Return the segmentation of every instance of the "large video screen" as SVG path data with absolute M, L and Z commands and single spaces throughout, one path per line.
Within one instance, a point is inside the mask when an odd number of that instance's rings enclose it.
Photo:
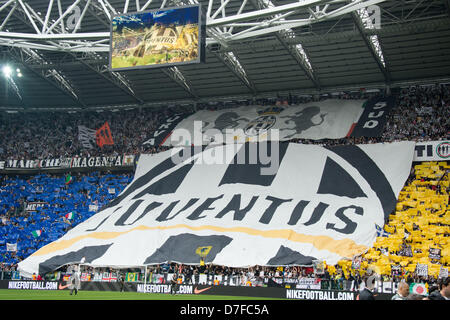
M 111 26 L 110 69 L 113 71 L 167 66 L 191 63 L 199 63 L 204 61 L 204 48 L 205 44 L 204 37 L 204 21 L 202 17 L 200 4 L 194 6 L 178 7 L 115 15 L 112 19 Z

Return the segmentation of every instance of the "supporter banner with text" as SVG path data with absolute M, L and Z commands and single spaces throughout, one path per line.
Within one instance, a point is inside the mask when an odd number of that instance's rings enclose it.
M 367 101 L 364 106 L 364 111 L 352 130 L 348 136 L 353 137 L 380 137 L 382 134 L 388 119 L 389 114 L 393 109 L 395 105 L 395 97 L 376 97 L 378 98 L 373 98 Z
M 342 259 L 360 255 L 371 247 L 377 236 L 376 225 L 383 227 L 385 220 L 395 209 L 399 193 L 409 175 L 414 151 L 414 142 L 327 147 L 289 143 L 266 142 L 203 147 L 176 148 L 153 155 L 141 155 L 133 180 L 120 195 L 95 215 L 74 227 L 60 239 L 41 248 L 19 264 L 19 270 L 24 274 L 49 272 L 63 265 L 85 259 L 85 264 L 95 266 L 137 266 L 159 264 L 169 261 L 186 264 L 211 263 L 230 267 L 296 265 L 312 265 L 312 260 L 321 260 L 333 265 Z M 255 154 L 255 148 L 259 149 L 255 161 L 249 161 Z
M 25 209 L 27 213 L 36 212 L 38 208 L 42 208 L 47 204 L 48 204 L 47 202 L 37 201 L 33 202 L 28 202 Z
M 450 161 L 450 141 L 428 141 L 426 142 L 417 142 L 415 147 L 414 160 L 418 162 L 421 161 Z
M 214 111 L 201 110 L 180 122 L 176 127 L 169 139 L 165 140 L 164 145 L 171 145 L 180 146 L 217 144 L 228 143 L 243 143 L 248 141 L 275 140 L 283 141 L 298 138 L 318 140 L 319 139 L 337 139 L 346 137 L 353 124 L 357 122 L 363 111 L 364 100 L 348 100 L 331 99 L 323 101 L 313 102 L 300 105 L 278 106 L 245 106 Z M 278 134 L 272 134 L 275 130 Z
M 83 125 L 79 125 L 78 128 L 78 139 L 83 148 L 88 149 L 93 149 L 96 141 L 96 131 L 97 130 L 91 129 Z
M 157 129 L 147 138 L 143 145 L 149 147 L 158 146 L 162 145 L 171 134 L 175 127 L 184 119 L 191 114 L 176 114 L 176 115 L 166 118 L 163 123 L 161 123 Z

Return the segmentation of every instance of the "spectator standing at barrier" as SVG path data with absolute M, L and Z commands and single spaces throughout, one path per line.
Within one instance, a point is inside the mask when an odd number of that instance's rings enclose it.
M 184 269 L 186 282 L 188 284 L 193 284 L 193 278 L 192 280 L 193 274 L 193 270 L 192 266 L 188 266 Z
M 450 278 L 448 277 L 444 279 L 443 279 L 439 286 L 440 292 L 439 290 L 435 290 L 429 294 L 429 300 L 450 300 Z
M 407 283 L 402 281 L 403 282 L 400 282 L 398 286 L 397 293 L 393 296 L 391 300 L 408 300 L 409 288 L 408 284 Z
M 375 300 L 375 297 L 372 291 L 374 289 L 375 281 L 375 275 L 370 275 L 365 282 L 365 286 L 363 290 L 361 290 L 357 298 L 357 300 Z

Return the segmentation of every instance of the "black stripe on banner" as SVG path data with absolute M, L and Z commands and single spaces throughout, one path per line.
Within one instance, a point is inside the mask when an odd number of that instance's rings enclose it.
M 183 233 L 185 234 L 180 234 L 169 237 L 163 245 L 155 251 L 152 255 L 145 259 L 144 264 L 157 264 L 169 261 L 180 262 L 187 264 L 196 264 L 200 263 L 201 256 L 199 255 L 200 249 L 210 247 L 204 258 L 205 263 L 209 263 L 215 260 L 216 255 L 220 253 L 233 239 L 227 236 L 221 235 L 200 236 L 193 234 Z
M 54 256 L 49 259 L 44 261 L 39 264 L 39 274 L 43 275 L 56 269 L 66 264 L 73 263 L 79 263 L 84 256 L 85 262 L 89 263 L 98 258 L 102 257 L 112 244 L 108 244 L 106 245 L 92 246 L 88 246 L 84 247 L 77 251 L 70 252 L 63 255 Z
M 140 193 L 133 197 L 133 199 L 137 199 L 147 194 L 159 195 L 170 194 L 175 193 L 178 188 L 181 184 L 188 173 L 194 165 L 194 160 L 189 164 L 187 164 L 176 170 L 152 184 Z
M 328 156 L 325 165 L 317 194 L 330 194 L 342 197 L 345 196 L 351 198 L 355 198 L 368 197 L 361 189 L 357 183 L 349 173 L 344 170 L 341 166 L 331 159 Z
M 323 147 L 338 155 L 356 168 L 361 175 L 368 183 L 379 199 L 383 208 L 385 220 L 386 220 L 396 207 L 397 200 L 391 185 L 384 174 L 377 165 L 363 150 L 356 146 L 348 145 L 343 146 L 329 147 Z
M 115 226 L 122 226 L 126 225 L 124 223 L 131 215 L 144 200 L 137 200 L 137 201 L 133 203 L 121 217 L 116 221 Z
M 219 185 L 240 183 L 245 184 L 265 186 L 270 186 L 277 174 L 268 175 L 262 174 L 264 168 L 270 168 L 273 163 L 263 163 L 259 155 L 262 144 L 266 144 L 267 148 L 265 156 L 273 162 L 274 156 L 278 156 L 278 166 L 280 166 L 287 150 L 289 143 L 285 142 L 277 142 L 267 141 L 269 142 L 253 143 L 246 142 L 236 154 L 232 162 L 228 167 Z M 273 154 L 274 151 L 278 151 L 277 155 Z
M 270 259 L 266 264 L 270 266 L 291 265 L 310 266 L 312 265 L 312 261 L 316 259 L 315 257 L 305 256 L 299 252 L 293 250 L 289 248 L 281 245 L 276 255 Z
M 186 151 L 190 152 L 189 155 L 193 156 L 200 152 L 204 150 L 205 146 L 199 146 L 195 147 L 185 148 L 179 151 L 179 153 L 163 161 L 159 164 L 154 167 L 149 171 L 140 177 L 130 184 L 128 188 L 120 195 L 112 201 L 107 205 L 105 206 L 103 210 L 107 208 L 112 207 L 118 204 L 129 195 L 138 189 L 144 186 L 156 177 L 166 171 L 172 168 L 177 165 L 177 161 L 174 160 L 177 156 L 182 158 Z

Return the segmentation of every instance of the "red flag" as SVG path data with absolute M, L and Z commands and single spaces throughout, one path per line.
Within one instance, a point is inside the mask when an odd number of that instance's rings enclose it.
M 106 123 L 96 131 L 96 141 L 98 146 L 102 148 L 105 145 L 114 145 L 114 141 L 113 140 L 108 122 L 104 122 Z

